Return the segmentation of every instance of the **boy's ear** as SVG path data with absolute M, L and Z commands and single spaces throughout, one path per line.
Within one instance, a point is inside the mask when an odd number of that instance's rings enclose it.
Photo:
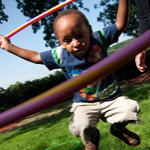
M 65 48 L 65 47 L 61 41 L 59 39 L 58 41 L 59 43 L 64 50 Z
M 93 31 L 91 25 L 89 25 L 90 36 L 93 36 Z

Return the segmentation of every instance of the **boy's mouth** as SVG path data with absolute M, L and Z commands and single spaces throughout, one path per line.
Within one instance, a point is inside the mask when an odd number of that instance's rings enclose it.
M 73 50 L 76 52 L 84 51 L 85 48 L 83 47 L 78 47 Z
M 82 48 L 78 49 L 77 49 L 73 52 L 77 53 L 80 53 L 84 51 L 84 49 Z
M 83 48 L 79 48 L 81 49 L 76 49 L 74 52 L 76 56 L 82 57 L 85 53 L 85 49 Z
M 77 53 L 83 51 L 83 47 L 82 49 L 76 49 L 75 53 L 76 51 Z

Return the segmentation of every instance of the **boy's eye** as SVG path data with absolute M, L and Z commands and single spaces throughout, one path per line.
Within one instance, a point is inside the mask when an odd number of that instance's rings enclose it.
M 72 42 L 71 41 L 71 39 L 64 39 L 63 42 L 68 43 Z
M 79 38 L 83 37 L 83 34 L 79 34 L 78 33 L 77 38 Z

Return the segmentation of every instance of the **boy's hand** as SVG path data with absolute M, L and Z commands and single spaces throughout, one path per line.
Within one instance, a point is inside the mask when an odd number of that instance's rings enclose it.
M 136 65 L 139 70 L 139 71 L 143 72 L 146 70 L 144 69 L 148 67 L 145 65 L 145 59 L 146 55 L 145 51 L 142 52 L 136 55 L 135 60 Z
M 0 48 L 1 48 L 7 51 L 10 49 L 8 48 L 10 43 L 10 40 L 5 37 L 1 35 L 0 36 Z
M 2 39 L 0 39 L 0 47 L 2 43 Z

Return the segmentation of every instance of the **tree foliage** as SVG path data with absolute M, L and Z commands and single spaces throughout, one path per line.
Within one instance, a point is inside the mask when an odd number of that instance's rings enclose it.
M 83 0 L 76 0 L 76 1 L 49 15 L 33 24 L 32 25 L 33 32 L 36 33 L 39 29 L 43 28 L 44 38 L 45 42 L 46 40 L 46 46 L 54 47 L 58 46 L 58 43 L 55 37 L 53 30 L 53 23 L 57 15 L 62 11 L 69 8 L 73 8 L 77 9 L 81 8 L 86 10 L 89 11 L 89 9 L 84 7 Z M 66 0 L 16 0 L 17 4 L 17 8 L 20 9 L 24 16 L 28 16 L 29 20 L 46 11 L 60 3 L 61 3 Z M 110 25 L 116 21 L 116 17 L 117 13 L 118 5 L 119 0 L 100 0 L 99 2 L 95 4 L 91 1 L 91 5 L 93 3 L 93 7 L 96 9 L 101 8 L 98 10 L 100 10 L 99 14 L 96 14 L 95 17 L 97 16 L 97 21 L 102 22 L 103 22 L 104 26 Z M 137 37 L 138 35 L 138 27 L 139 21 L 137 9 L 135 2 L 135 0 L 130 0 L 130 15 L 129 24 L 125 31 L 124 32 L 125 35 L 129 36 L 133 36 Z M 4 7 L 5 8 L 1 1 L 1 0 L 0 1 L 0 23 L 2 23 L 2 21 L 7 21 L 8 17 L 3 11 Z
M 29 80 L 24 83 L 18 82 L 17 81 L 14 85 L 10 85 L 4 93 L 0 93 L 0 112 L 2 112 L 13 107 L 22 103 L 44 92 L 65 81 L 66 79 L 63 72 L 61 71 L 56 71 L 55 74 L 51 74 L 48 76 L 40 79 L 36 79 L 32 81 Z M 1 90 L 3 88 L 1 87 L 0 87 Z
M 0 0 L 0 23 L 1 25 L 3 21 L 8 21 L 8 16 L 4 13 L 3 9 L 5 9 L 5 7 L 2 3 L 2 0 Z
M 103 22 L 105 27 L 106 26 L 107 26 L 113 23 L 115 23 L 116 19 L 117 12 L 118 6 L 118 4 L 119 0 L 100 0 L 99 4 L 96 4 L 94 5 L 95 9 L 101 8 L 102 11 L 100 12 L 98 17 L 97 20 L 98 21 Z M 135 0 L 130 0 L 130 13 L 129 24 L 125 31 L 124 30 L 124 34 L 128 36 L 132 36 L 137 37 L 138 35 L 139 30 L 138 27 L 139 22 L 138 11 L 136 5 Z

